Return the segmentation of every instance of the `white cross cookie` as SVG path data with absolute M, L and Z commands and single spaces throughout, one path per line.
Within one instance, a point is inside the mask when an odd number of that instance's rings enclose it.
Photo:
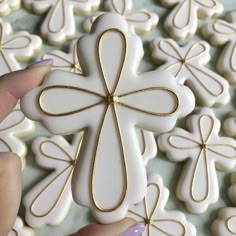
M 104 7 L 105 11 L 109 12 L 113 12 L 119 14 L 125 18 L 131 30 L 133 30 L 138 34 L 146 34 L 158 24 L 159 18 L 157 15 L 146 10 L 147 9 L 132 10 L 132 6 L 133 4 L 132 0 L 105 0 Z M 96 19 L 99 16 L 106 13 L 107 12 L 102 12 L 98 11 L 92 16 L 87 19 L 84 23 L 84 28 L 86 32 L 90 32 L 92 24 Z
M 33 10 L 38 14 L 47 13 L 44 21 L 41 26 L 41 32 L 42 36 L 46 38 L 51 44 L 63 44 L 67 40 L 73 38 L 76 32 L 76 27 L 74 15 L 77 13 L 88 14 L 92 11 L 97 9 L 100 3 L 100 0 L 23 0 L 26 7 Z
M 165 29 L 167 30 L 171 37 L 177 40 L 183 40 L 192 36 L 197 31 L 198 23 L 198 17 L 206 20 L 215 17 L 219 15 L 223 12 L 223 6 L 216 0 L 159 0 L 163 5 L 174 9 L 170 13 L 165 20 L 164 25 Z
M 236 111 L 235 111 L 231 113 L 229 117 L 229 118 L 226 119 L 223 124 L 223 128 L 226 133 L 230 136 L 236 136 Z
M 25 226 L 24 225 L 24 224 L 20 217 L 17 217 L 17 218 L 12 230 L 9 232 L 7 236 L 32 236 L 34 235 L 33 231 L 29 228 Z
M 35 120 L 41 120 L 50 131 L 57 134 L 74 133 L 84 128 L 86 133 L 83 151 L 76 165 L 72 180 L 72 188 L 74 200 L 78 203 L 91 209 L 95 218 L 101 223 L 109 223 L 117 221 L 125 217 L 129 205 L 139 202 L 144 198 L 146 183 L 146 173 L 137 138 L 136 127 L 159 132 L 165 132 L 174 127 L 177 119 L 190 113 L 194 107 L 194 96 L 187 87 L 177 84 L 173 76 L 169 72 L 152 71 L 138 74 L 137 69 L 143 54 L 143 47 L 141 39 L 129 31 L 129 27 L 123 17 L 117 14 L 109 13 L 98 18 L 93 26 L 92 33 L 81 38 L 78 42 L 78 53 L 83 74 L 75 74 L 70 72 L 57 70 L 48 74 L 42 85 L 34 89 L 23 97 L 21 104 L 25 114 Z
M 213 222 L 212 229 L 214 236 L 232 236 L 236 235 L 236 208 L 234 207 L 228 207 L 220 210 L 218 214 L 218 218 Z
M 230 170 L 236 165 L 236 143 L 234 139 L 226 137 L 219 137 L 220 125 L 220 121 L 215 116 L 212 110 L 206 108 L 201 110 L 199 114 L 191 116 L 187 121 L 187 127 L 189 131 L 179 128 L 175 128 L 172 132 L 161 135 L 158 140 L 159 148 L 166 153 L 169 159 L 175 162 L 182 162 L 186 160 L 184 169 L 178 182 L 176 192 L 179 199 L 185 202 L 186 206 L 189 211 L 197 214 L 205 212 L 210 204 L 215 203 L 219 197 L 219 187 L 216 172 L 216 168 L 222 170 Z
M 36 52 L 40 50 L 42 45 L 42 41 L 41 38 L 35 35 L 32 35 L 25 31 L 18 32 L 14 33 L 10 24 L 1 20 L 0 21 L 0 66 L 1 70 L 0 75 L 1 75 L 17 70 L 21 69 L 20 65 L 19 65 L 18 61 L 23 61 L 28 60 L 32 58 Z
M 217 68 L 221 74 L 222 74 L 227 78 L 230 83 L 235 85 L 236 83 L 236 11 L 232 12 L 230 12 L 226 15 L 225 20 L 223 20 L 219 19 L 212 23 L 207 24 L 203 29 L 202 31 L 205 37 L 209 38 L 210 42 L 214 45 L 220 46 L 224 47 L 221 53 L 217 62 Z
M 152 56 L 154 60 L 158 63 L 165 63 L 157 69 L 171 72 L 176 78 L 177 82 L 181 84 L 185 84 L 192 89 L 196 97 L 199 104 L 205 106 L 222 105 L 228 103 L 230 99 L 229 86 L 227 81 L 222 77 L 205 66 L 210 59 L 210 48 L 209 44 L 203 41 L 195 42 L 190 42 L 183 46 L 179 46 L 176 42 L 171 39 L 164 39 L 158 38 L 151 43 Z
M 1 0 L 0 3 L 0 16 L 5 16 L 11 13 L 11 12 L 19 9 L 21 4 L 21 0 Z
M 60 70 L 69 71 L 73 73 L 75 73 L 82 74 L 82 70 L 78 59 L 77 52 L 77 39 L 70 44 L 69 51 L 69 53 L 65 53 L 61 51 L 57 50 L 55 50 L 50 53 L 46 54 L 42 56 L 42 59 L 53 59 L 52 71 L 53 70 Z M 157 147 L 154 135 L 153 133 L 137 127 L 138 140 L 143 158 L 145 164 L 147 164 L 149 160 L 154 158 L 157 154 Z
M 0 152 L 13 152 L 17 154 L 21 159 L 22 164 L 22 168 L 24 168 L 25 164 L 25 158 L 27 150 L 27 148 L 24 142 L 20 140 L 20 137 L 24 136 L 33 130 L 34 128 L 33 122 L 25 117 L 25 116 L 20 110 L 18 104 L 13 111 L 1 122 L 0 123 Z
M 162 178 L 159 175 L 153 174 L 148 177 L 147 191 L 144 200 L 136 205 L 130 207 L 128 212 L 127 217 L 134 219 L 138 222 L 142 222 L 146 224 L 146 230 L 141 236 L 167 235 L 184 236 L 182 235 L 191 236 L 196 236 L 196 229 L 191 223 L 187 221 L 185 216 L 182 212 L 178 211 L 170 211 L 165 209 L 168 199 L 169 195 L 169 191 L 163 184 Z

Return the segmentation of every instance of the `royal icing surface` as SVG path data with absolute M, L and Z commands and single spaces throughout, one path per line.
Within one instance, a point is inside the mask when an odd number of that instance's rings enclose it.
M 104 4 L 105 11 L 112 12 L 119 14 L 124 17 L 127 22 L 132 30 L 133 30 L 138 34 L 143 34 L 147 33 L 158 24 L 159 18 L 156 14 L 150 12 L 144 9 L 134 10 L 132 10 L 132 6 L 133 4 L 132 0 L 106 0 Z M 100 12 L 98 11 L 84 22 L 84 28 L 86 32 L 90 32 L 92 24 L 96 19 L 96 18 L 101 15 L 106 13 L 104 12 Z
M 142 57 L 143 51 L 141 39 L 130 32 L 127 23 L 120 15 L 109 13 L 98 18 L 93 27 L 92 34 L 82 37 L 78 42 L 78 53 L 84 74 L 75 74 L 64 71 L 53 71 L 45 78 L 44 83 L 27 94 L 21 101 L 22 108 L 27 115 L 35 120 L 41 120 L 50 131 L 58 134 L 69 133 L 74 133 L 85 127 L 86 131 L 85 145 L 79 161 L 76 165 L 72 180 L 72 188 L 73 196 L 76 202 L 91 209 L 95 218 L 101 223 L 110 223 L 121 219 L 125 217 L 129 205 L 140 202 L 145 193 L 146 181 L 146 174 L 134 127 L 139 127 L 160 132 L 168 131 L 175 125 L 177 118 L 185 116 L 194 109 L 194 96 L 188 88 L 177 84 L 172 75 L 167 72 L 154 71 L 142 73 L 137 73 L 137 68 Z
M 24 197 L 24 205 L 26 209 L 26 213 L 25 218 L 28 224 L 32 227 L 40 227 L 46 224 L 55 225 L 60 223 L 66 216 L 70 208 L 72 201 L 73 201 L 71 189 L 71 180 L 78 156 L 79 156 L 84 135 L 84 131 L 82 131 L 75 135 L 71 145 L 61 136 L 54 136 L 51 138 L 41 137 L 34 140 L 32 147 L 33 151 L 36 155 L 36 162 L 42 167 L 49 169 L 54 169 L 50 175 L 49 175 L 31 189 Z
M 15 33 L 14 34 L 10 24 L 6 22 L 3 22 L 0 18 L 0 65 L 1 69 L 0 74 L 1 75 L 17 70 L 21 69 L 20 65 L 19 65 L 18 61 L 23 61 L 31 59 L 32 57 L 35 53 L 37 51 L 41 48 L 42 43 L 41 38 L 35 35 L 32 35 L 27 32 L 23 31 Z
M 185 202 L 187 208 L 190 212 L 197 213 L 202 213 L 206 211 L 209 205 L 216 202 L 219 196 L 219 190 L 216 172 L 216 168 L 222 170 L 227 170 L 231 169 L 235 166 L 236 156 L 236 143 L 234 139 L 226 137 L 219 137 L 220 125 L 220 121 L 215 116 L 211 109 L 202 109 L 198 115 L 191 116 L 187 121 L 187 126 L 189 131 L 179 128 L 175 128 L 172 132 L 161 135 L 158 140 L 159 148 L 166 153 L 169 159 L 176 162 L 182 162 L 187 160 L 177 186 L 176 192 L 179 199 Z
M 153 174 L 149 175 L 146 195 L 143 201 L 136 205 L 130 207 L 128 213 L 127 217 L 132 218 L 138 222 L 142 222 L 146 224 L 146 231 L 141 236 L 163 235 L 188 236 L 192 236 L 196 235 L 196 229 L 191 223 L 187 221 L 183 213 L 179 211 L 169 211 L 165 209 L 166 204 L 168 200 L 169 195 L 169 191 L 163 184 L 162 178 L 159 175 Z
M 20 217 L 17 217 L 15 224 L 12 230 L 9 232 L 7 236 L 32 236 L 34 235 L 32 230 L 29 228 L 24 226 L 23 222 Z
M 25 157 L 27 149 L 26 145 L 19 138 L 32 131 L 34 127 L 33 122 L 26 118 L 24 114 L 20 111 L 18 104 L 13 111 L 1 122 L 0 123 L 0 152 L 13 152 L 17 154 L 21 159 L 23 168 L 25 165 Z
M 218 60 L 217 64 L 217 68 L 219 71 L 221 73 L 227 78 L 230 83 L 235 84 L 236 84 L 236 12 L 231 12 L 226 15 L 226 21 L 219 19 L 214 22 L 215 23 L 210 23 L 203 27 L 203 34 L 207 37 L 208 37 L 212 44 L 220 46 L 225 45 L 225 46 Z
M 218 219 L 215 220 L 212 226 L 212 230 L 214 235 L 217 236 L 232 236 L 236 235 L 236 208 L 230 207 L 228 208 L 223 208 L 223 209 L 219 211 Z
M 230 136 L 236 136 L 236 111 L 235 111 L 231 113 L 229 118 L 228 118 L 224 121 L 223 128 L 226 133 Z
M 192 89 L 199 103 L 205 106 L 222 105 L 228 103 L 230 99 L 229 88 L 228 82 L 222 77 L 216 73 L 204 66 L 206 64 L 210 61 L 210 48 L 209 44 L 203 41 L 195 42 L 190 42 L 183 46 L 179 46 L 176 42 L 171 39 L 164 39 L 158 38 L 151 43 L 152 58 L 158 62 L 166 62 L 158 69 L 168 71 L 172 73 L 176 78 L 178 83 L 185 84 Z
M 44 21 L 41 27 L 41 33 L 50 43 L 55 44 L 61 44 L 65 42 L 65 41 L 74 37 L 76 30 L 74 15 L 75 13 L 79 13 L 88 14 L 99 6 L 101 0 L 39 0 L 23 0 L 24 4 L 30 9 L 32 9 L 37 13 L 47 13 Z
M 79 62 L 77 54 L 77 39 L 70 44 L 69 54 L 56 50 L 48 54 L 46 54 L 41 58 L 44 59 L 53 59 L 53 63 L 52 70 L 58 69 L 61 70 L 68 71 L 74 73 L 82 74 L 82 70 L 80 65 Z M 137 128 L 137 132 L 139 144 L 141 149 L 141 151 L 143 158 L 145 164 L 147 164 L 149 160 L 154 158 L 156 156 L 157 152 L 157 147 L 156 143 L 155 138 L 152 132 L 147 131 L 140 128 Z
M 170 14 L 165 18 L 164 26 L 169 33 L 171 37 L 177 40 L 183 40 L 192 36 L 197 31 L 198 23 L 198 17 L 204 19 L 208 19 L 220 15 L 223 11 L 223 6 L 215 0 L 158 0 L 164 5 L 170 7 L 174 7 Z
M 14 11 L 20 8 L 21 2 L 21 0 L 1 0 L 0 3 L 0 16 L 4 16 L 7 15 L 13 11 Z

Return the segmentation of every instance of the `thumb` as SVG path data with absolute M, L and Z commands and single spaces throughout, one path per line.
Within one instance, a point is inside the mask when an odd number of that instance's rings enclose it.
M 12 153 L 0 153 L 0 207 L 1 211 L 0 216 L 0 235 L 6 235 L 12 228 L 15 222 L 20 203 L 21 197 L 21 163 L 20 158 L 16 155 Z
M 100 236 L 139 236 L 143 233 L 145 229 L 145 225 L 143 223 L 139 224 L 138 224 L 133 220 L 129 218 L 127 218 L 123 220 L 116 223 L 107 225 L 95 224 L 91 224 L 79 230 L 78 232 L 71 235 L 69 236 L 95 236 L 93 235 Z
M 9 73 L 4 75 L 0 77 L 0 121 L 4 119 L 12 110 L 15 106 L 19 98 L 23 96 L 32 89 L 37 86 L 41 84 L 45 76 L 51 69 L 52 60 L 44 60 L 33 64 L 29 67 L 25 69 Z

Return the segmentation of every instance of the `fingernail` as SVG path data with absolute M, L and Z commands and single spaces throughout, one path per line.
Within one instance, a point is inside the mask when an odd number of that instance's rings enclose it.
M 146 228 L 144 223 L 140 223 L 131 228 L 129 230 L 119 236 L 139 236 L 145 231 L 145 227 Z
M 28 66 L 27 68 L 32 68 L 36 67 L 45 66 L 52 65 L 53 64 L 53 60 L 51 59 L 43 59 L 45 60 L 38 61 Z

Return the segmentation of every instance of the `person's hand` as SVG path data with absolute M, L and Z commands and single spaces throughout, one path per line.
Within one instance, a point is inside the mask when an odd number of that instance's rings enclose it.
M 0 236 L 6 236 L 13 226 L 15 222 L 19 207 L 21 198 L 22 187 L 21 180 L 21 167 L 20 158 L 16 155 L 12 153 L 0 153 Z M 35 63 L 26 69 L 4 75 L 0 77 L 0 122 L 10 113 L 15 106 L 18 100 L 35 87 L 39 86 L 42 82 L 46 74 L 50 71 L 52 62 L 51 60 L 45 60 Z M 109 225 L 90 224 L 71 236 L 137 236 L 141 235 L 145 227 L 143 224 L 136 224 L 132 219 L 123 219 L 125 220 Z

